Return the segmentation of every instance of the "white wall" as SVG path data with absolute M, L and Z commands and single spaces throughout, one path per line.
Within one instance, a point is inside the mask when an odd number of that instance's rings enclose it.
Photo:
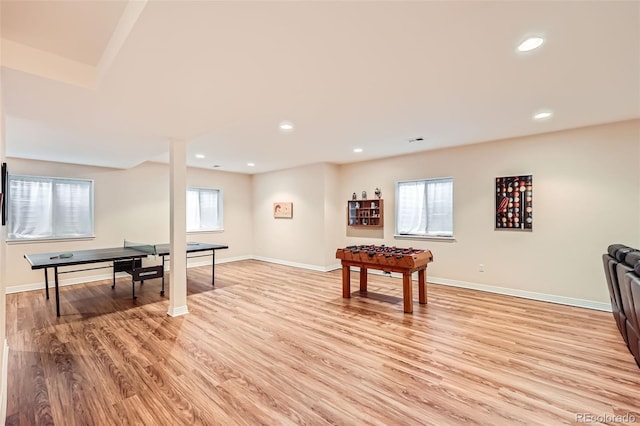
M 224 233 L 190 234 L 189 239 L 230 245 L 230 249 L 219 252 L 217 259 L 254 257 L 322 270 L 336 266 L 335 249 L 350 244 L 369 243 L 430 248 L 436 259 L 428 268 L 429 277 L 463 285 L 467 283 L 603 303 L 609 303 L 600 257 L 609 243 L 622 243 L 640 248 L 640 120 L 434 151 L 379 160 L 344 165 L 318 164 L 252 176 L 199 169 L 188 169 L 188 185 L 219 188 L 224 191 Z M 124 238 L 145 241 L 168 241 L 168 165 L 148 162 L 130 170 L 121 170 L 26 160 L 9 159 L 10 172 L 95 179 L 96 185 L 96 236 L 94 240 L 49 243 L 11 244 L 7 246 L 7 286 L 43 283 L 42 271 L 31 271 L 23 257 L 24 253 L 79 249 L 119 245 Z M 443 176 L 454 177 L 455 241 L 403 240 L 393 238 L 395 181 Z M 496 176 L 532 174 L 534 181 L 534 232 L 494 231 L 494 180 Z M 378 230 L 353 229 L 346 226 L 346 205 L 352 194 L 366 190 L 371 198 L 376 187 L 381 188 L 385 206 L 385 228 Z M 274 219 L 272 211 L 274 202 L 293 202 L 293 219 Z M 485 272 L 478 272 L 479 263 L 484 264 Z
M 217 251 L 216 259 L 229 259 L 250 256 L 253 252 L 253 210 L 251 192 L 252 194 L 252 175 L 214 171 L 198 168 L 189 168 L 187 175 L 188 186 L 221 189 L 223 193 L 223 220 L 224 232 L 210 233 L 188 233 L 187 240 L 229 245 L 229 249 Z
M 343 224 L 341 232 L 347 236 L 347 244 L 370 243 L 427 248 L 433 252 L 435 260 L 428 268 L 429 276 L 449 280 L 605 303 L 609 300 L 600 257 L 610 243 L 621 243 L 640 247 L 640 198 L 639 194 L 640 174 L 638 159 L 640 149 L 639 120 L 627 122 L 421 153 L 375 161 L 346 165 L 341 168 L 342 198 L 346 200 L 353 191 L 381 186 L 385 202 L 385 232 L 365 231 L 356 236 Z M 395 181 L 450 176 L 454 178 L 454 241 L 394 239 L 394 187 Z M 534 187 L 534 232 L 494 231 L 495 180 L 497 176 L 532 174 Z M 486 272 L 478 272 L 482 262 Z
M 126 170 L 17 159 L 8 159 L 10 174 L 18 174 L 94 179 L 95 238 L 85 240 L 25 243 L 10 243 L 7 248 L 7 261 L 12 267 L 7 270 L 7 284 L 13 287 L 22 285 L 44 283 L 44 273 L 40 270 L 32 271 L 23 257 L 25 253 L 34 253 L 118 246 L 125 240 L 157 243 L 169 241 L 169 168 L 167 164 L 145 163 L 131 169 Z M 224 232 L 214 233 L 190 233 L 187 240 L 213 243 L 226 244 L 231 248 L 216 253 L 216 260 L 250 256 L 252 251 L 251 234 L 251 200 L 247 194 L 251 194 L 251 177 L 247 175 L 189 168 L 187 172 L 187 181 L 189 186 L 209 187 L 224 190 Z M 90 275 L 110 274 L 109 269 L 66 275 L 62 278 L 71 280 Z
M 340 170 L 339 166 L 327 164 L 325 164 L 325 176 L 324 197 L 325 201 L 324 210 L 324 217 L 325 221 L 324 226 L 325 257 L 323 266 L 327 269 L 340 263 L 335 256 L 337 247 L 344 247 L 344 235 L 339 232 L 346 220 L 346 204 L 341 196 Z
M 336 166 L 325 164 L 316 164 L 308 166 L 255 175 L 253 180 L 254 218 L 254 253 L 257 258 L 281 261 L 315 269 L 323 270 L 334 262 L 328 263 L 330 258 L 334 257 L 338 236 L 335 224 L 337 220 L 335 195 L 338 184 L 338 171 Z M 272 216 L 273 205 L 277 202 L 293 202 L 293 219 L 277 219 Z

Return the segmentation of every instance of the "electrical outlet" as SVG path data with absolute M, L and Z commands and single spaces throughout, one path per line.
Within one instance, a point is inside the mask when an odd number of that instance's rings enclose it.
M 484 264 L 479 264 L 479 272 L 484 272 Z

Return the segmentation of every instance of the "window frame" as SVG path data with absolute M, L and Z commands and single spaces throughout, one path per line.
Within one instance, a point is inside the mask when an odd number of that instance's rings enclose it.
M 7 174 L 7 192 L 4 202 L 7 203 L 7 212 L 8 214 L 5 235 L 8 243 L 35 243 L 51 241 L 60 241 L 83 240 L 95 238 L 95 181 L 92 179 L 63 177 L 47 176 L 20 174 Z M 51 236 L 34 238 L 12 238 L 10 235 L 10 230 L 14 220 L 11 213 L 11 201 L 10 189 L 11 181 L 17 179 L 24 178 L 24 180 L 41 181 L 41 182 L 48 181 L 52 182 L 52 190 L 51 194 L 52 200 L 52 214 L 54 214 L 55 187 L 57 182 L 86 182 L 90 183 L 89 209 L 90 233 L 82 235 L 67 236 L 56 234 L 55 229 L 55 220 L 52 219 L 52 232 Z
M 429 178 L 413 179 L 400 181 L 396 181 L 395 190 L 396 203 L 395 201 L 394 236 L 395 239 L 414 239 L 421 240 L 425 239 L 432 240 L 455 240 L 454 225 L 455 201 L 454 185 L 454 178 L 451 176 L 445 176 L 443 177 Z M 398 231 L 398 223 L 400 203 L 398 197 L 400 184 L 420 182 L 426 182 L 428 186 L 428 182 L 437 182 L 439 181 L 447 181 L 451 182 L 451 235 L 421 234 L 400 234 Z
M 218 215 L 218 228 L 202 228 L 194 230 L 189 230 L 187 222 L 185 224 L 186 234 L 207 233 L 224 232 L 223 209 L 223 190 L 221 189 L 204 187 L 192 186 L 187 186 L 185 194 L 185 201 L 189 190 L 208 191 L 214 191 L 218 193 L 217 213 Z M 188 218 L 188 201 L 185 204 L 185 212 Z

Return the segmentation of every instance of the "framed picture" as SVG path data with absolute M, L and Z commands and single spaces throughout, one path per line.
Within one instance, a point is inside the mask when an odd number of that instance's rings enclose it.
M 495 207 L 495 230 L 515 230 L 532 231 L 533 227 L 533 186 L 532 175 L 501 177 L 496 178 Z
M 273 214 L 274 218 L 292 218 L 292 202 L 278 202 L 273 204 Z

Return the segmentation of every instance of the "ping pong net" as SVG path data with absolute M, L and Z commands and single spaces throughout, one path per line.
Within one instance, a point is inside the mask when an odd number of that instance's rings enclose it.
M 124 247 L 126 248 L 130 248 L 151 255 L 157 255 L 157 250 L 155 245 L 146 244 L 133 242 L 125 240 L 124 241 Z

